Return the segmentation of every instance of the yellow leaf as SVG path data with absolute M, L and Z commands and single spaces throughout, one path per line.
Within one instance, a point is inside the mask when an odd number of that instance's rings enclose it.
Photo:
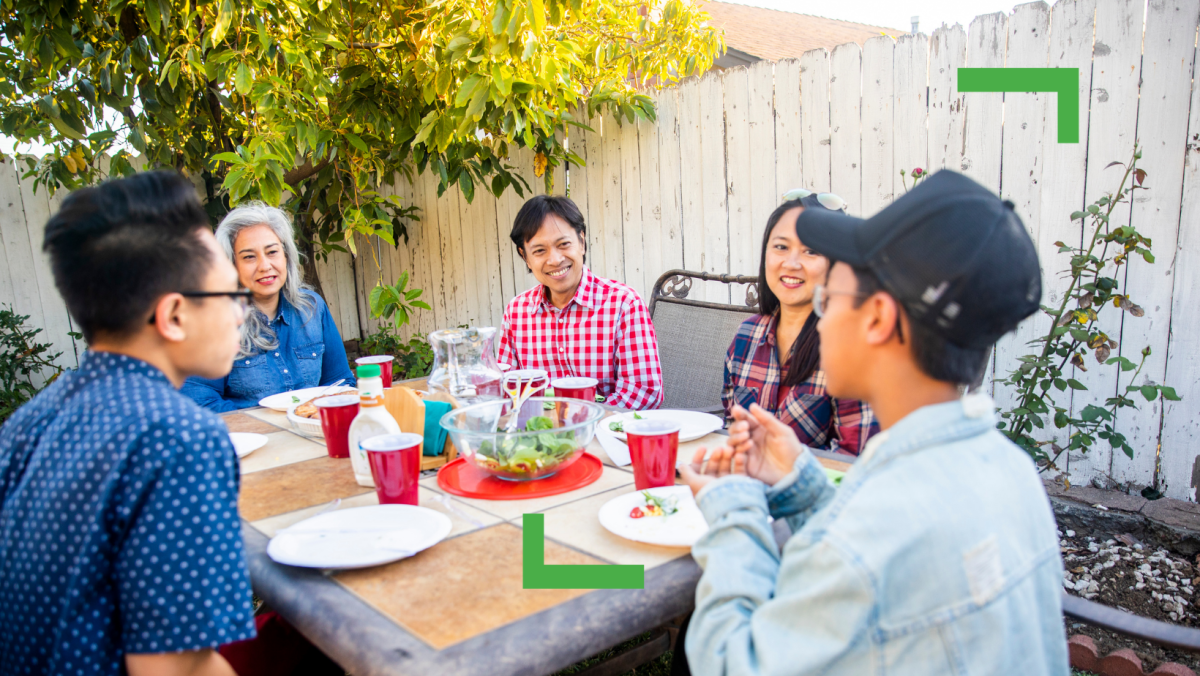
M 544 30 L 546 23 L 546 15 L 543 0 L 530 0 L 530 19 L 535 33 L 539 34 Z
M 546 170 L 548 161 L 546 157 L 543 153 L 539 152 L 535 155 L 534 172 L 536 177 L 542 177 Z

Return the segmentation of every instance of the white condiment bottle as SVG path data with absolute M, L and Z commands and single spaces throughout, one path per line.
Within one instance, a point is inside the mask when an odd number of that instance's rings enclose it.
M 361 486 L 375 487 L 368 458 L 366 452 L 361 445 L 361 441 L 380 435 L 401 434 L 400 426 L 387 411 L 384 405 L 381 373 L 379 365 L 358 365 L 357 373 L 360 402 L 359 412 L 351 424 L 348 435 L 348 445 L 356 481 Z

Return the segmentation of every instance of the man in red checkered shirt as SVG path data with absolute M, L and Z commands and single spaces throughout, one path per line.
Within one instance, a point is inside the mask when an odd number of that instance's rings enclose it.
M 541 195 L 527 201 L 516 216 L 510 239 L 540 285 L 515 297 L 506 307 L 498 360 L 517 369 L 542 369 L 549 373 L 551 380 L 562 377 L 590 377 L 598 380 L 598 393 L 606 397 L 606 403 L 628 409 L 641 410 L 657 408 L 663 400 L 663 384 L 656 337 L 646 305 L 632 288 L 613 280 L 598 277 L 584 265 L 586 225 L 578 208 L 568 197 Z

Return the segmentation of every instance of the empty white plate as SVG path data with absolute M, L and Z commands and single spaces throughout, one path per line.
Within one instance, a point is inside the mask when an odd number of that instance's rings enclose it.
M 603 527 L 614 534 L 627 539 L 650 544 L 673 547 L 690 547 L 708 531 L 708 526 L 692 495 L 691 489 L 685 485 L 647 489 L 650 494 L 662 498 L 675 497 L 678 511 L 668 516 L 644 516 L 640 518 L 631 518 L 630 514 L 634 507 L 644 506 L 646 501 L 640 490 L 613 498 L 599 509 L 598 518 Z
M 267 444 L 269 438 L 264 435 L 253 433 L 230 433 L 229 436 L 234 447 L 238 458 L 242 458 Z
M 327 390 L 329 394 L 345 391 L 356 391 L 355 387 L 347 385 L 342 385 L 335 388 L 326 386 L 308 388 L 280 393 L 263 398 L 257 403 L 261 406 L 280 412 L 287 412 L 290 406 L 306 402 Z
M 609 432 L 617 438 L 624 440 L 627 436 L 622 432 L 612 431 L 610 425 L 615 422 L 628 422 L 635 419 L 635 414 L 643 419 L 656 420 L 667 420 L 678 423 L 681 427 L 679 437 L 680 443 L 701 438 L 723 427 L 723 421 L 717 416 L 702 412 L 682 410 L 661 409 L 654 410 L 625 413 L 603 419 L 600 424 L 604 431 Z
M 268 545 L 267 552 L 271 559 L 282 564 L 311 568 L 342 569 L 361 568 L 384 564 L 411 556 L 440 542 L 451 530 L 451 522 L 445 515 L 430 509 L 409 505 L 379 505 L 340 510 L 317 515 L 278 532 Z

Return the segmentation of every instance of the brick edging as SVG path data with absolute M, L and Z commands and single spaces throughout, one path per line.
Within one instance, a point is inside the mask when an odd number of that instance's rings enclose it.
M 1118 649 L 1101 657 L 1094 640 L 1083 634 L 1075 634 L 1068 641 L 1070 667 L 1106 676 L 1146 676 L 1140 659 L 1131 649 Z M 1174 662 L 1163 662 L 1148 676 L 1197 676 L 1192 669 Z

